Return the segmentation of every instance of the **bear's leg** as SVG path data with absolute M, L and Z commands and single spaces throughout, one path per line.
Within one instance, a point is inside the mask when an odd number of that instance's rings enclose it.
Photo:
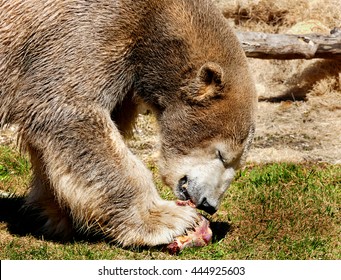
M 41 157 L 35 149 L 28 145 L 28 149 L 30 156 L 33 172 L 33 178 L 31 184 L 31 188 L 26 200 L 24 207 L 39 210 L 38 220 L 42 220 L 44 223 L 41 229 L 39 229 L 37 233 L 45 235 L 48 237 L 60 238 L 64 240 L 71 238 L 73 231 L 72 222 L 68 214 L 66 209 L 63 209 L 56 200 L 48 178 L 44 170 L 44 165 Z
M 112 122 L 109 113 L 105 113 L 102 109 L 93 107 L 82 110 L 77 109 L 77 113 L 70 118 L 59 118 L 57 122 L 51 124 L 50 128 L 45 127 L 43 137 L 32 136 L 28 139 L 35 139 L 34 147 L 39 147 L 39 153 L 33 153 L 33 166 L 35 170 L 35 183 L 28 202 L 37 200 L 44 209 L 44 214 L 49 215 L 49 221 L 45 226 L 50 228 L 50 232 L 58 232 L 64 230 L 67 235 L 70 229 L 67 224 L 63 209 L 67 209 L 69 214 L 76 229 L 98 233 L 102 233 L 123 246 L 154 245 L 171 243 L 176 236 L 185 234 L 187 229 L 195 227 L 198 223 L 198 216 L 195 210 L 188 206 L 178 206 L 175 202 L 165 201 L 161 199 L 154 185 L 151 172 L 134 156 L 125 144 L 118 130 Z M 61 215 L 58 220 L 58 210 Z

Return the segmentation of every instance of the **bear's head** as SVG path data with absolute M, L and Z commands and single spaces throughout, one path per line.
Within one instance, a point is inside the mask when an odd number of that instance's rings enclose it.
M 130 59 L 134 66 L 138 60 L 138 70 L 134 77 L 134 88 L 140 97 L 152 107 L 157 116 L 160 127 L 161 148 L 160 159 L 160 171 L 165 183 L 173 188 L 176 195 L 183 200 L 191 200 L 198 207 L 212 214 L 218 209 L 224 193 L 229 186 L 237 169 L 244 161 L 254 134 L 256 101 L 257 97 L 245 55 L 236 36 L 219 10 L 215 9 L 211 2 L 203 0 L 185 1 L 154 1 L 155 7 L 148 12 L 149 16 L 138 30 L 139 36 Z
M 161 138 L 161 173 L 166 184 L 172 187 L 178 198 L 182 200 L 191 200 L 197 207 L 211 214 L 215 213 L 219 206 L 224 194 L 234 177 L 236 171 L 244 161 L 252 140 L 255 128 L 254 121 L 256 102 L 256 95 L 253 83 L 242 55 L 239 65 L 232 66 L 226 61 L 225 65 L 214 62 L 206 62 L 196 70 L 196 75 L 185 85 L 181 89 L 177 101 L 169 105 L 160 116 Z

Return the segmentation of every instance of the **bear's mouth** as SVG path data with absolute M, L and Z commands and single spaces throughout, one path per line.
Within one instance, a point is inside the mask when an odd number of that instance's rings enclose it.
M 179 195 L 179 199 L 184 200 L 188 200 L 192 201 L 191 197 L 188 192 L 187 187 L 188 189 L 188 179 L 186 175 L 179 180 L 177 187 Z

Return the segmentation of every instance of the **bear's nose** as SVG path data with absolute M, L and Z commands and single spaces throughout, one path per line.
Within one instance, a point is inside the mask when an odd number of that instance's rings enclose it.
M 197 207 L 198 209 L 203 210 L 209 214 L 212 215 L 217 211 L 215 207 L 211 206 L 208 202 L 206 197 L 204 197 L 201 202 Z

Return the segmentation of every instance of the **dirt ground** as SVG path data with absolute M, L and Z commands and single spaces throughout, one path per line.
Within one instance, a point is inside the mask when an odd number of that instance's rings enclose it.
M 315 60 L 306 61 L 302 60 L 285 61 L 249 59 L 250 66 L 255 80 L 259 98 L 259 107 L 257 119 L 257 129 L 253 147 L 247 160 L 256 162 L 292 161 L 296 162 L 307 161 L 322 161 L 332 163 L 341 163 L 341 61 Z M 341 27 L 341 0 L 295 0 L 281 1 L 259 0 L 215 0 L 233 27 L 237 30 L 276 33 L 288 33 L 297 34 L 312 33 L 329 34 L 329 31 L 335 27 Z
M 250 60 L 251 68 L 257 68 L 255 78 L 259 96 L 259 107 L 257 121 L 257 129 L 253 147 L 248 160 L 258 162 L 289 161 L 299 162 L 304 161 L 323 161 L 331 163 L 341 163 L 341 74 L 336 71 L 341 69 L 341 63 L 335 63 L 328 61 L 314 61 L 310 62 L 294 61 L 270 61 Z M 285 75 L 287 71 L 291 71 L 289 75 Z M 325 73 L 323 67 L 327 69 Z
M 264 162 L 287 161 L 297 162 L 308 161 L 322 161 L 341 165 L 341 61 L 314 60 L 306 61 L 301 60 L 285 61 L 249 59 L 250 67 L 253 73 L 259 97 L 259 107 L 257 119 L 257 129 L 253 145 L 248 158 L 250 162 Z M 256 0 L 214 0 L 233 27 L 237 30 L 276 33 L 328 33 L 333 27 L 341 27 L 341 11 L 340 0 L 288 0 L 284 1 Z M 149 116 L 140 116 L 138 121 L 134 139 L 130 143 L 131 148 L 142 157 L 146 157 L 157 149 L 157 141 L 155 121 Z M 0 143 L 13 143 L 14 127 L 0 132 Z

